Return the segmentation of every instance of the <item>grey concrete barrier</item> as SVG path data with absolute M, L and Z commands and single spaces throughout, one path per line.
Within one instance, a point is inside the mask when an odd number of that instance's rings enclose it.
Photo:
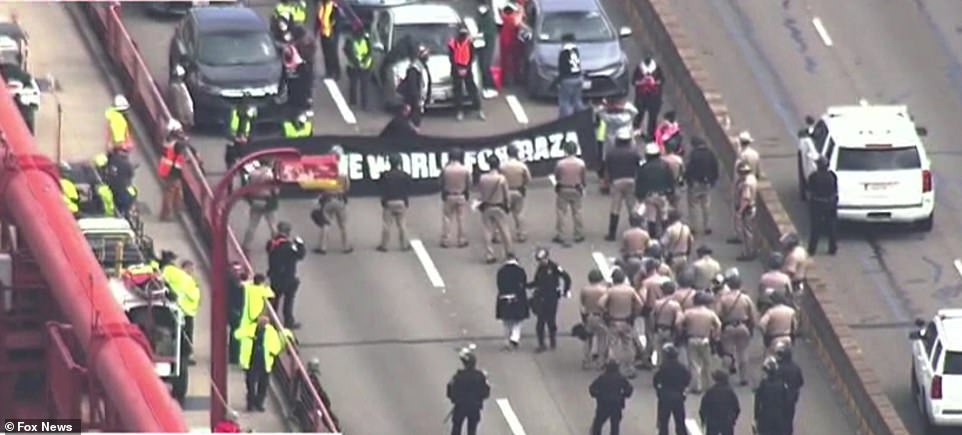
M 714 149 L 726 174 L 733 167 L 737 154 L 738 145 L 723 126 L 728 115 L 728 110 L 721 95 L 711 83 L 707 72 L 699 62 L 695 51 L 689 43 L 677 18 L 671 11 L 670 0 L 623 0 L 634 28 L 643 31 L 642 36 L 658 55 L 662 66 L 674 85 L 666 89 L 675 103 L 680 118 L 691 120 L 694 128 Z M 860 433 L 880 435 L 909 435 L 908 431 L 882 389 L 877 375 L 866 361 L 852 331 L 841 315 L 833 299 L 829 284 L 815 271 L 809 278 L 809 287 L 800 304 L 806 335 L 810 337 L 821 360 L 827 366 L 849 409 L 856 419 Z M 797 231 L 771 183 L 762 171 L 759 181 L 757 216 L 763 249 L 770 250 L 784 234 Z

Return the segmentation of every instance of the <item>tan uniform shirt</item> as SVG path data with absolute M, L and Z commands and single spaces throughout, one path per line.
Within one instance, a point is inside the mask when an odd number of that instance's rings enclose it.
M 611 320 L 620 321 L 626 321 L 641 310 L 642 302 L 633 288 L 625 283 L 611 286 L 601 298 L 600 303 L 605 309 Z
M 771 337 L 784 336 L 789 334 L 793 334 L 797 326 L 796 310 L 788 306 L 780 304 L 770 309 L 763 315 L 759 321 L 759 328 L 765 336 Z
M 502 174 L 496 171 L 490 171 L 481 176 L 478 185 L 480 200 L 482 204 L 491 205 L 507 205 L 508 195 L 508 191 L 507 182 Z
M 653 323 L 656 329 L 673 328 L 677 327 L 680 323 L 682 319 L 683 310 L 676 300 L 670 296 L 665 296 L 654 302 L 653 306 L 652 317 Z
M 757 178 L 753 175 L 749 174 L 737 182 L 735 202 L 739 211 L 747 207 L 754 207 L 757 194 Z
M 676 221 L 667 228 L 662 238 L 661 242 L 667 253 L 673 256 L 684 256 L 690 253 L 691 246 L 694 241 L 691 230 L 688 225 L 681 221 Z
M 807 276 L 807 272 L 809 265 L 809 256 L 804 247 L 797 246 L 785 257 L 785 261 L 782 270 L 790 277 L 792 277 L 797 280 L 802 280 Z
M 588 285 L 583 288 L 580 294 L 581 311 L 585 314 L 602 314 L 605 312 L 605 308 L 600 304 L 601 299 L 606 293 L 608 288 L 604 282 L 596 284 Z
M 757 320 L 757 315 L 754 304 L 749 296 L 739 290 L 727 292 L 718 299 L 718 308 L 717 312 L 723 324 L 727 325 L 732 324 L 754 324 Z
M 756 177 L 760 177 L 760 156 L 757 150 L 751 146 L 746 146 L 740 151 L 735 165 L 735 179 L 737 179 L 737 167 L 743 162 L 747 162 L 752 169 L 752 174 Z
M 644 229 L 636 227 L 632 227 L 623 232 L 622 237 L 622 255 L 642 255 L 647 247 L 650 240 L 650 235 Z
M 471 172 L 466 166 L 459 162 L 452 161 L 447 164 L 443 170 L 441 176 L 442 188 L 445 193 L 449 195 L 462 195 L 467 192 L 471 184 Z
M 691 263 L 695 273 L 695 284 L 697 289 L 707 289 L 711 284 L 712 279 L 721 272 L 721 264 L 709 255 L 707 255 Z
M 672 178 L 677 182 L 680 180 L 684 173 L 685 167 L 684 161 L 682 157 L 676 154 L 669 153 L 662 156 L 663 161 L 667 164 L 672 174 Z
M 684 310 L 682 318 L 682 330 L 685 331 L 688 338 L 702 339 L 706 338 L 711 339 L 717 339 L 721 328 L 721 322 L 719 318 L 710 308 L 703 306 L 698 306 Z
M 517 159 L 510 159 L 502 164 L 500 170 L 507 180 L 509 189 L 514 190 L 520 190 L 527 187 L 532 178 L 530 171 L 526 163 Z
M 694 307 L 694 299 L 697 292 L 696 290 L 689 288 L 678 288 L 673 295 L 675 301 L 678 302 L 681 307 L 686 310 L 690 308 Z
M 652 303 L 656 300 L 661 299 L 663 295 L 661 288 L 662 284 L 663 284 L 671 279 L 659 274 L 654 274 L 647 277 L 641 281 L 641 290 L 647 294 L 647 300 Z
M 576 156 L 568 156 L 558 162 L 554 171 L 554 175 L 558 186 L 569 188 L 583 188 L 586 184 L 586 164 L 582 159 Z
M 790 294 L 791 286 L 791 281 L 788 275 L 780 271 L 774 270 L 765 273 L 760 277 L 759 286 L 759 291 L 761 292 L 768 288 L 770 288 L 785 295 Z

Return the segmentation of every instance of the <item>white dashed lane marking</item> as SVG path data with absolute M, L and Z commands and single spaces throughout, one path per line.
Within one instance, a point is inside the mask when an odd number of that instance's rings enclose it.
M 352 110 L 351 110 L 339 88 L 337 82 L 330 78 L 324 79 L 324 83 L 341 115 L 345 122 L 350 125 L 357 125 L 357 120 Z
M 513 113 L 518 123 L 525 125 L 529 123 L 529 119 L 522 105 L 518 99 L 515 95 L 507 95 L 505 99 L 509 107 Z
M 445 285 L 441 276 L 433 261 L 429 255 L 422 241 L 418 239 L 412 239 L 410 243 L 413 250 L 426 273 L 432 285 L 433 286 L 438 289 L 444 289 Z
M 812 21 L 812 22 L 819 36 L 822 40 L 825 45 L 829 47 L 833 47 L 833 41 L 830 36 L 821 19 L 815 16 Z
M 500 398 L 496 400 L 497 404 L 509 427 L 513 435 L 527 435 L 518 417 L 512 408 L 507 398 Z

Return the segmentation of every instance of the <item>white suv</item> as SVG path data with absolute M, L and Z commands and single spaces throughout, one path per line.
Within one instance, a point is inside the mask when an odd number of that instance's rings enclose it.
M 837 174 L 839 194 L 838 216 L 841 220 L 871 222 L 916 223 L 925 231 L 930 231 L 933 225 L 935 195 L 930 163 L 921 139 L 926 133 L 924 128 L 917 127 L 908 113 L 907 106 L 873 105 L 833 106 L 810 128 L 808 137 L 802 138 L 799 143 L 798 173 L 800 189 L 805 200 L 807 177 L 815 170 L 817 158 L 824 157 L 828 160 L 830 169 Z
M 919 408 L 927 425 L 931 427 L 962 427 L 962 309 L 944 309 L 939 311 L 931 321 L 916 320 L 916 325 L 921 329 L 910 333 L 909 337 L 912 341 L 912 351 L 913 355 L 911 387 Z

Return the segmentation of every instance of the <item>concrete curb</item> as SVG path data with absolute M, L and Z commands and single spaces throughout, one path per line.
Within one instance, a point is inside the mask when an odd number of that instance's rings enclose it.
M 681 118 L 693 120 L 693 126 L 714 148 L 724 169 L 733 167 L 737 154 L 737 143 L 724 126 L 729 124 L 729 113 L 721 95 L 698 60 L 696 52 L 690 45 L 677 18 L 671 11 L 670 0 L 623 0 L 634 27 L 645 31 L 647 39 L 658 54 L 667 74 L 677 86 L 670 86 L 668 90 L 679 106 L 675 108 Z M 908 431 L 882 389 L 877 375 L 866 361 L 850 327 L 844 321 L 831 296 L 828 284 L 816 271 L 809 276 L 810 287 L 802 301 L 803 322 L 820 358 L 828 368 L 850 411 L 856 417 L 859 432 L 863 434 L 892 435 L 909 435 Z M 798 233 L 771 183 L 762 171 L 759 181 L 758 221 L 764 249 L 769 250 L 785 233 Z

